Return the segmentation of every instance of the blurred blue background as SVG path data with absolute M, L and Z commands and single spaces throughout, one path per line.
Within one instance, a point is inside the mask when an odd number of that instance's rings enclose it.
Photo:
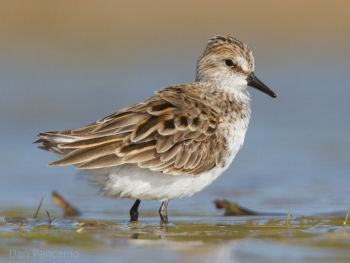
M 132 200 L 109 200 L 98 196 L 98 190 L 89 185 L 73 167 L 47 167 L 46 164 L 56 159 L 55 155 L 39 150 L 32 143 L 39 132 L 80 127 L 107 115 L 118 109 L 143 100 L 161 87 L 194 81 L 196 61 L 210 37 L 219 34 L 233 35 L 249 45 L 255 56 L 257 76 L 276 92 L 278 99 L 273 99 L 255 90 L 250 89 L 252 100 L 252 116 L 244 146 L 228 171 L 204 191 L 192 197 L 170 202 L 169 212 L 219 214 L 211 203 L 215 199 L 230 199 L 255 210 L 306 213 L 345 210 L 350 202 L 349 174 L 350 170 L 350 121 L 350 89 L 349 70 L 350 66 L 349 1 L 248 1 L 186 1 L 166 2 L 157 0 L 149 2 L 99 1 L 10 1 L 2 3 L 0 31 L 0 146 L 1 181 L 0 186 L 0 207 L 35 207 L 43 194 L 49 199 L 51 191 L 56 190 L 87 214 L 92 213 L 110 212 L 112 218 L 117 215 L 126 216 Z M 158 211 L 158 202 L 143 202 L 140 210 Z M 43 206 L 56 207 L 48 199 Z

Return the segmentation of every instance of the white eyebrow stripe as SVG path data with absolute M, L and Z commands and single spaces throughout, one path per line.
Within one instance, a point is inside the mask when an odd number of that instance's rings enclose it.
M 249 66 L 248 68 L 247 61 L 245 59 L 240 56 L 237 56 L 236 59 L 236 63 L 241 67 L 244 72 L 248 72 L 249 70 Z

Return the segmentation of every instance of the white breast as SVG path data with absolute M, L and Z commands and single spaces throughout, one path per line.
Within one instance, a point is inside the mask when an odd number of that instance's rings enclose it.
M 226 138 L 227 142 L 228 149 L 227 150 L 227 154 L 225 162 L 225 169 L 227 169 L 232 162 L 238 152 L 243 145 L 245 136 L 247 129 L 249 121 L 249 117 L 245 119 L 239 119 L 232 123 L 228 122 L 226 122 L 222 123 L 222 125 L 221 129 L 223 132 L 223 136 Z
M 236 112 L 233 110 L 228 114 L 226 116 L 222 116 L 219 129 L 222 133 L 223 137 L 226 138 L 227 144 L 227 153 L 225 165 L 225 170 L 230 165 L 238 152 L 243 145 L 250 118 L 250 114 L 249 93 L 239 92 L 233 92 L 228 96 L 232 96 L 232 100 L 237 102 L 242 103 L 241 112 Z

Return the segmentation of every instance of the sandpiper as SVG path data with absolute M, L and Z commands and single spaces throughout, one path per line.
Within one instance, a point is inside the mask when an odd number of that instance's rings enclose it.
M 136 200 L 130 211 L 130 221 L 138 221 L 138 208 L 141 200 L 158 200 L 162 201 L 159 213 L 162 223 L 168 223 L 167 209 L 168 201 L 172 199 L 190 196 L 204 189 L 229 167 L 243 143 L 250 116 L 250 98 L 246 88 L 251 86 L 275 98 L 276 94 L 254 75 L 254 59 L 251 51 L 246 44 L 230 36 L 214 36 L 208 43 L 197 64 L 196 82 L 170 86 L 162 89 L 143 102 L 121 109 L 110 115 L 86 126 L 71 130 L 40 133 L 38 143 L 42 143 L 40 148 L 62 155 L 62 158 L 48 165 L 73 165 L 91 175 L 89 179 L 101 187 L 102 192 L 105 196 L 113 198 L 127 198 Z

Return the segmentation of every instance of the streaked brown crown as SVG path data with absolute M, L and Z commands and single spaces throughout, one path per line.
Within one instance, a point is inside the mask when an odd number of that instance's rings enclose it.
M 247 45 L 235 38 L 230 36 L 223 36 L 219 35 L 214 37 L 210 39 L 204 51 L 201 55 L 198 61 L 197 68 L 197 80 L 200 80 L 201 74 L 204 73 L 200 71 L 205 71 L 210 70 L 215 68 L 220 70 L 220 64 L 217 63 L 219 59 L 225 60 L 226 59 L 233 59 L 235 63 L 238 61 L 236 70 L 244 74 L 248 74 L 254 71 L 254 58 L 251 51 Z

